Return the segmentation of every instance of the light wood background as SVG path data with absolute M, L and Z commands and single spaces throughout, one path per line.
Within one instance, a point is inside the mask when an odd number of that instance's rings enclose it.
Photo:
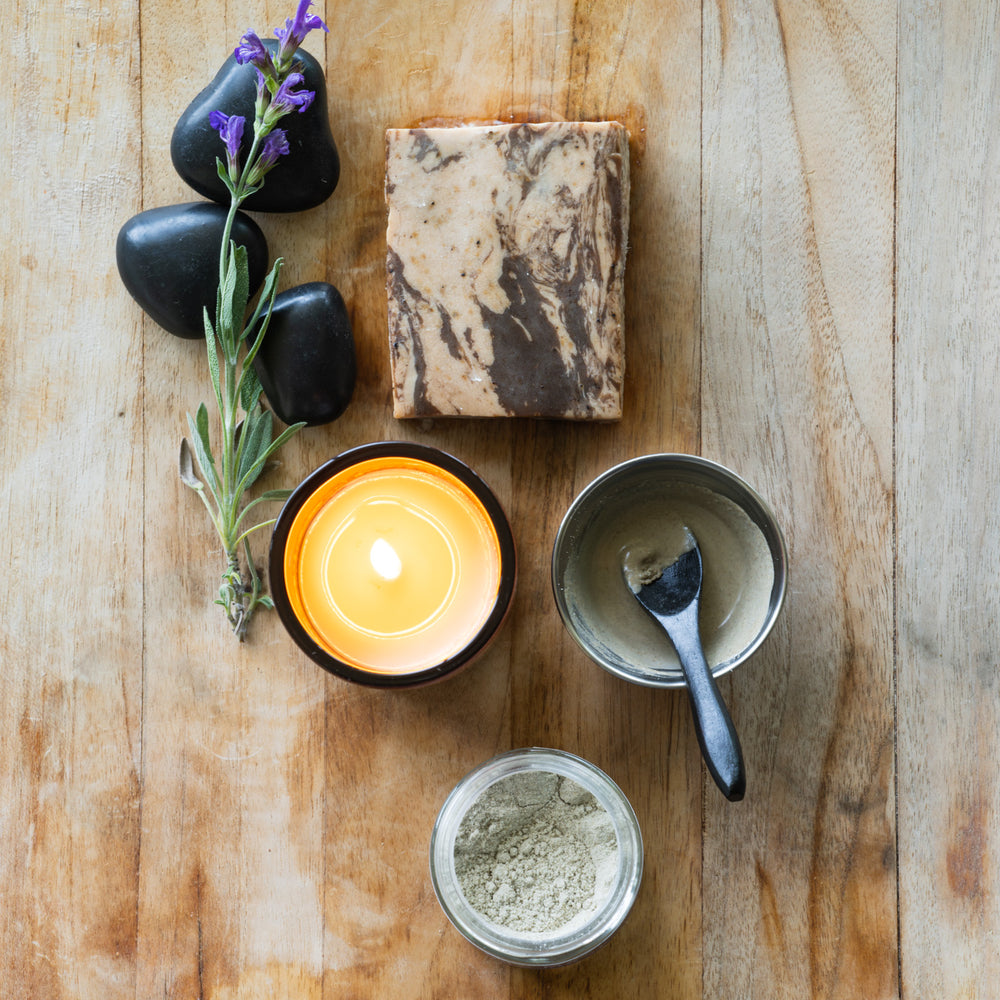
M 145 319 L 121 286 L 113 260 L 117 229 L 139 210 L 193 199 L 168 162 L 171 127 L 248 27 L 266 35 L 292 11 L 276 0 L 107 0 L 63 4 L 17 1 L 0 41 L 5 100 L 0 383 L 0 994 L 6 999 L 411 998 L 994 998 L 1000 978 L 998 531 L 1000 376 L 1000 6 L 977 0 L 623 0 L 613 3 L 560 0 L 339 0 L 318 8 L 331 30 L 306 45 L 324 64 L 344 176 L 326 205 L 294 217 L 258 216 L 274 252 L 285 256 L 284 286 L 321 278 L 338 285 L 350 306 L 359 352 L 360 384 L 347 416 L 295 439 L 270 485 L 291 485 L 340 449 L 384 437 L 422 440 L 458 454 L 492 484 L 508 511 L 522 556 L 512 619 L 489 656 L 458 678 L 415 693 L 372 693 L 329 677 L 303 657 L 269 614 L 240 648 L 211 600 L 221 562 L 202 507 L 176 477 L 184 414 L 210 395 L 201 346 L 170 337 Z M 437 116 L 514 114 L 623 119 L 632 132 L 633 178 L 625 419 L 614 427 L 521 422 L 402 424 L 391 419 L 384 297 L 383 128 Z M 548 560 L 556 525 L 575 493 L 604 468 L 639 453 L 696 452 L 736 468 L 773 503 L 788 533 L 792 578 L 784 615 L 760 655 L 722 684 L 746 750 L 750 787 L 744 803 L 725 804 L 702 770 L 683 694 L 631 687 L 592 666 L 564 632 L 549 593 Z M 453 783 L 495 752 L 532 743 L 575 751 L 603 767 L 633 800 L 646 842 L 646 877 L 631 917 L 605 948 L 569 969 L 514 970 L 479 953 L 448 925 L 432 894 L 426 865 L 430 825 Z

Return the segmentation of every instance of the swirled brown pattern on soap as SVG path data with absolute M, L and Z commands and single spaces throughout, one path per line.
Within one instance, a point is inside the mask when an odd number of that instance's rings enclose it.
M 395 417 L 506 416 L 607 420 L 620 418 L 624 370 L 623 283 L 628 227 L 629 166 L 627 130 L 617 122 L 579 122 L 388 130 L 386 147 L 387 259 L 389 329 Z

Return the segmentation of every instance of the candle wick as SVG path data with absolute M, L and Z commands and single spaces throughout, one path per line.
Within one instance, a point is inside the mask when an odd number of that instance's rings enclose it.
M 370 559 L 372 567 L 379 576 L 388 581 L 395 580 L 400 576 L 402 569 L 402 564 L 398 554 L 389 542 L 382 538 L 377 538 L 372 545 L 370 552 Z

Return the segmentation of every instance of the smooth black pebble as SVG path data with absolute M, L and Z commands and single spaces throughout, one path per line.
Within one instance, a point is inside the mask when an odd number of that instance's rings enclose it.
M 300 49 L 295 58 L 301 63 L 305 82 L 300 89 L 315 91 L 315 99 L 305 112 L 295 111 L 280 120 L 278 127 L 286 131 L 290 149 L 266 176 L 262 188 L 243 202 L 243 209 L 265 212 L 293 212 L 315 207 L 327 199 L 336 187 L 340 177 L 340 160 L 330 127 L 325 77 L 317 59 Z M 228 205 L 231 196 L 217 174 L 216 158 L 226 161 L 225 144 L 209 122 L 210 112 L 218 110 L 229 116 L 242 115 L 246 120 L 241 149 L 241 163 L 245 164 L 252 140 L 257 73 L 251 64 L 239 65 L 232 54 L 223 64 L 213 80 L 192 102 L 180 117 L 173 131 L 170 148 L 172 162 L 180 177 L 197 192 L 215 201 Z M 263 42 L 274 55 L 279 45 L 275 40 L 268 39 Z
M 208 307 L 210 317 L 214 320 L 219 279 L 219 255 L 228 210 L 209 201 L 152 208 L 134 216 L 123 225 L 117 237 L 116 256 L 120 276 L 128 291 L 148 315 L 163 328 L 176 336 L 188 339 L 202 338 L 204 334 L 203 308 Z M 268 246 L 264 235 L 257 223 L 243 213 L 236 213 L 231 238 L 247 248 L 251 297 L 259 288 L 268 270 Z
M 286 425 L 303 421 L 310 425 L 329 423 L 341 415 L 351 400 L 356 380 L 356 355 L 350 320 L 342 297 L 336 287 L 324 282 L 309 282 L 281 292 L 276 296 L 264 342 L 254 360 L 254 365 L 271 408 Z

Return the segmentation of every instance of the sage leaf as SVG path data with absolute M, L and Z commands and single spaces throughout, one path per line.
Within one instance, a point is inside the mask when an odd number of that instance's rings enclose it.
M 240 480 L 238 488 L 241 491 L 245 489 L 249 483 L 255 481 L 266 466 L 268 458 L 305 425 L 303 421 L 287 427 L 271 442 L 263 448 L 254 464 L 249 467 L 244 478 Z M 268 413 L 270 416 L 270 411 L 263 411 Z
M 267 458 L 276 451 L 299 430 L 305 426 L 305 422 L 299 422 L 285 428 L 285 430 L 273 441 L 262 455 L 262 460 Z
M 256 499 L 262 501 L 286 501 L 291 495 L 294 490 L 286 488 L 267 490 L 260 494 Z
M 217 175 L 228 191 L 231 197 L 234 195 L 234 187 L 232 179 L 229 177 L 228 168 L 219 157 L 216 157 L 216 165 Z
M 248 414 L 249 429 L 242 444 L 241 455 L 237 478 L 243 489 L 247 488 L 258 478 L 263 466 L 262 455 L 270 444 L 273 426 L 273 416 L 268 410 L 256 409 L 252 415 Z M 255 466 L 257 471 L 251 476 L 250 474 Z
M 234 335 L 235 321 L 234 299 L 236 292 L 237 280 L 235 255 L 231 253 L 223 281 L 220 285 L 218 295 L 217 330 L 224 354 L 229 364 L 236 364 L 236 339 Z
M 211 449 L 209 427 L 209 419 L 207 409 L 204 403 L 200 403 L 196 415 L 196 425 L 198 434 L 202 444 L 206 452 L 211 453 Z
M 223 410 L 223 402 L 220 375 L 220 367 L 216 342 L 215 331 L 206 306 L 203 312 L 209 371 L 214 392 L 219 410 Z
M 263 390 L 258 376 L 254 367 L 250 366 L 244 368 L 240 390 L 241 404 L 245 412 L 249 413 L 257 407 Z
M 232 299 L 232 313 L 234 329 L 238 327 L 242 329 L 249 299 L 249 291 L 250 287 L 248 254 L 247 247 L 233 243 L 232 243 L 235 272 L 235 281 Z
M 250 483 L 256 481 L 265 467 L 267 458 L 277 450 L 286 441 L 305 425 L 302 422 L 288 427 L 270 443 L 261 442 L 265 445 L 252 465 L 249 465 L 243 478 L 239 480 L 238 489 L 244 491 Z M 270 411 L 265 411 L 270 417 Z
M 285 502 L 293 491 L 290 489 L 275 489 L 263 492 L 253 500 L 245 506 L 237 519 L 235 527 L 239 527 L 252 509 L 260 504 L 267 502 Z M 256 528 L 251 528 L 248 532 L 252 532 Z M 270 525 L 274 520 L 265 523 Z
M 192 436 L 192 442 L 196 459 L 204 481 L 206 482 L 214 495 L 218 498 L 220 494 L 219 482 L 214 460 L 210 450 L 207 445 L 207 425 L 204 437 L 195 419 L 188 413 L 188 420 Z M 204 418 L 207 424 L 207 410 Z M 204 403 L 199 409 L 204 409 Z
M 278 289 L 278 278 L 283 262 L 283 258 L 278 258 L 269 273 L 266 277 L 254 312 L 249 321 L 243 334 L 245 339 L 251 331 L 255 331 L 255 339 L 249 350 L 245 364 L 250 365 L 259 349 L 269 324 L 272 308 Z M 263 314 L 263 320 L 258 330 L 256 327 Z

